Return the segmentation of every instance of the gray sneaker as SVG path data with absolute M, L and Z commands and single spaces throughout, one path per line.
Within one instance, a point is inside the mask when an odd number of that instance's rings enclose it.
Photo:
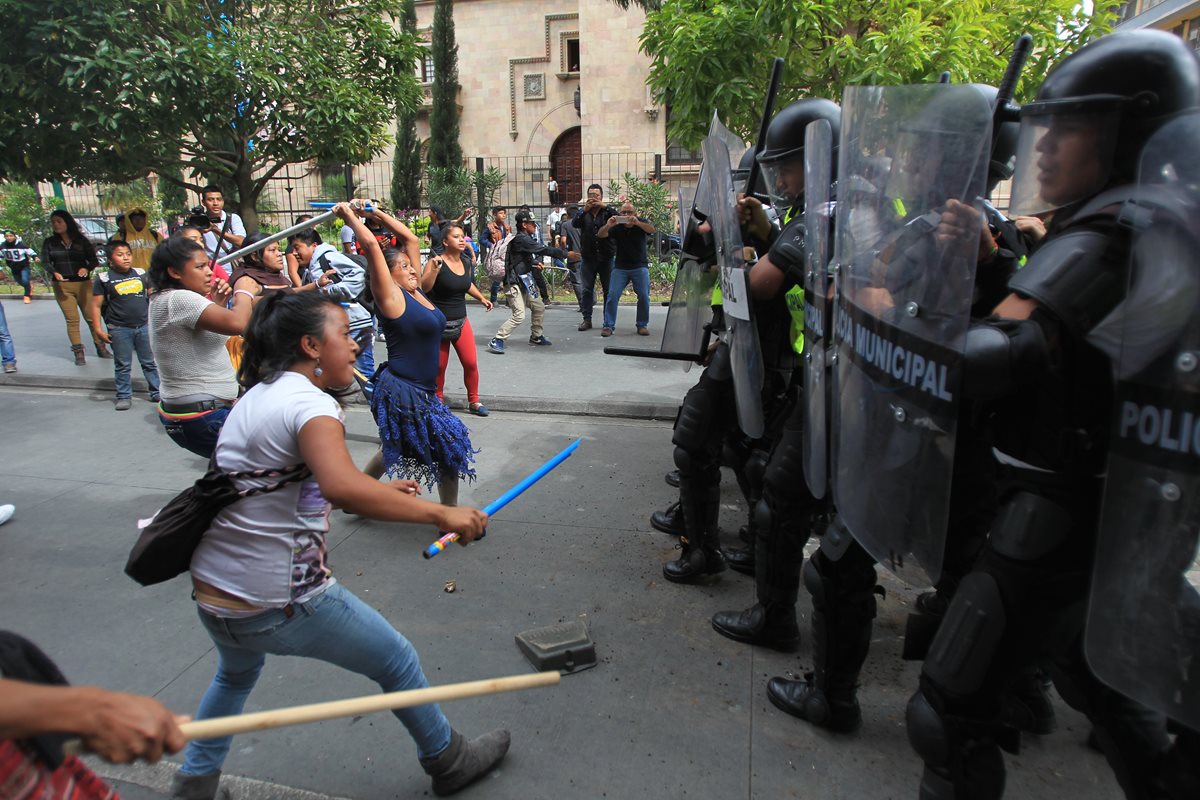
M 115 410 L 120 411 L 129 410 L 132 405 L 131 398 L 117 398 L 115 405 Z

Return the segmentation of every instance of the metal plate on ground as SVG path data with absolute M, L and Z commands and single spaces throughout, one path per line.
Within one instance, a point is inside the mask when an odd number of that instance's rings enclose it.
M 570 674 L 596 666 L 595 646 L 591 639 L 585 620 L 578 619 L 518 633 L 515 637 L 516 645 L 538 671 L 557 670 L 564 674 Z

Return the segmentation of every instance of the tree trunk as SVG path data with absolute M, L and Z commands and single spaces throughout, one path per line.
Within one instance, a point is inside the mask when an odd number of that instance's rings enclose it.
M 255 188 L 252 173 L 252 164 L 246 159 L 242 159 L 232 177 L 234 183 L 238 188 L 239 212 L 248 234 L 258 232 L 259 223 L 256 205 L 259 193 Z

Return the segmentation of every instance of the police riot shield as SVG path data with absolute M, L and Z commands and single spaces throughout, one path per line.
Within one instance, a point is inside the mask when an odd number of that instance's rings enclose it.
M 830 192 L 833 150 L 832 131 L 829 121 L 822 119 L 809 124 L 805 134 L 805 204 L 804 215 L 806 260 L 804 286 L 805 298 L 804 321 L 804 421 L 803 454 L 805 480 L 812 495 L 819 499 L 825 496 L 828 482 L 828 430 L 829 384 L 827 371 L 831 296 L 828 268 L 831 219 Z
M 719 270 L 725 325 L 722 337 L 729 349 L 739 424 L 744 434 L 753 439 L 762 437 L 765 427 L 762 397 L 765 370 L 747 280 L 748 270 L 744 252 L 731 167 L 739 161 L 747 147 L 714 118 L 713 125 L 702 146 L 704 160 L 705 198 Z
M 717 278 L 715 261 L 698 250 L 699 237 L 695 231 L 698 222 L 695 211 L 705 212 L 694 202 L 685 206 L 681 192 L 679 199 L 680 228 L 679 233 L 681 249 L 661 346 L 662 352 L 699 354 L 704 337 L 704 327 L 712 318 L 711 297 Z M 702 171 L 696 197 L 702 197 L 704 176 Z M 695 361 L 682 361 L 684 372 L 690 371 Z
M 849 181 L 857 189 L 839 194 L 836 215 L 834 270 L 838 287 L 834 325 L 833 494 L 840 517 L 855 539 L 879 562 L 908 581 L 934 583 L 940 575 L 947 529 L 962 362 L 983 220 L 981 211 L 990 145 L 991 108 L 975 86 L 932 84 L 894 87 L 849 87 L 844 94 L 838 184 Z
M 1114 315 L 1118 332 L 1114 357 L 1117 396 L 1085 638 L 1085 654 L 1097 677 L 1121 693 L 1196 730 L 1200 730 L 1200 418 L 1200 261 L 1200 176 L 1195 167 L 1195 145 L 1200 139 L 1200 113 L 1172 120 L 1153 136 L 1142 153 L 1135 208 L 1129 293 Z

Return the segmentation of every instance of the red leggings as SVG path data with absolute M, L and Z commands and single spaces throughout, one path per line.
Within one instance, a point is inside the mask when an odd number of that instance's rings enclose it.
M 453 343 L 444 340 L 440 342 L 439 370 L 437 378 L 437 397 L 442 400 L 443 396 L 450 348 L 453 346 L 463 367 L 465 383 L 469 404 L 479 403 L 479 376 L 476 345 L 469 319 L 465 319 L 459 338 Z

